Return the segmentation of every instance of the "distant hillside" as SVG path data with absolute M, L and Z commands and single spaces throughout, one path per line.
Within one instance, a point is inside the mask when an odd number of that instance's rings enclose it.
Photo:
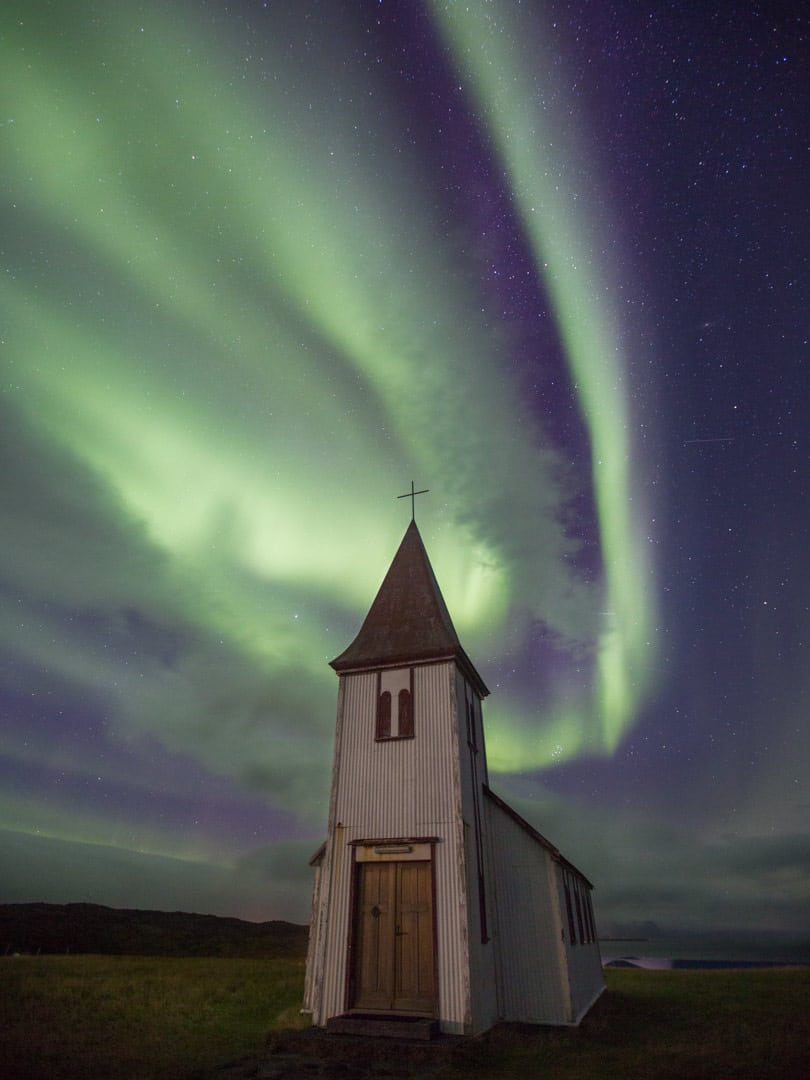
M 275 958 L 305 956 L 309 928 L 281 921 L 253 923 L 237 919 L 189 913 L 115 909 L 94 904 L 78 903 L 64 905 L 30 903 L 0 905 L 0 955 L 12 953 L 86 953 L 124 955 Z

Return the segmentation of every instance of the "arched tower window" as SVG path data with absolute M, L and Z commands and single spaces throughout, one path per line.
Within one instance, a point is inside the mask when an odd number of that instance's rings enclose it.
M 387 739 L 391 737 L 391 693 L 387 690 L 380 693 L 378 697 L 377 707 L 376 728 L 376 739 Z
M 398 699 L 398 736 L 402 738 L 408 737 L 412 737 L 414 733 L 412 703 L 410 690 L 404 688 L 399 690 Z
M 378 673 L 375 736 L 378 741 L 413 738 L 415 733 L 413 695 L 413 673 L 411 668 L 395 668 Z

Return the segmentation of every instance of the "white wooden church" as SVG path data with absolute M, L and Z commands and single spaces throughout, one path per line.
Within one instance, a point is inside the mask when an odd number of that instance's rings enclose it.
M 564 1025 L 578 1024 L 604 988 L 589 882 L 551 843 L 489 789 L 481 705 L 489 692 L 458 639 L 416 525 L 412 520 L 356 639 L 331 665 L 339 675 L 336 735 L 327 838 L 312 860 L 315 874 L 304 1005 L 316 1025 L 338 1030 L 361 1030 L 351 1023 L 387 1021 L 389 1031 L 407 1018 L 422 1018 L 446 1033 L 477 1034 L 501 1020 Z

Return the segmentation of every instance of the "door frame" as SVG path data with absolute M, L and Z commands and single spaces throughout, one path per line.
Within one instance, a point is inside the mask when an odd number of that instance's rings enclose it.
M 364 864 L 386 862 L 426 862 L 430 864 L 433 952 L 433 997 L 434 1007 L 433 1016 L 439 1016 L 438 937 L 436 896 L 435 845 L 440 842 L 439 836 L 362 839 L 349 841 L 353 856 L 350 879 L 348 942 L 345 973 L 344 1012 L 365 1012 L 377 1010 L 355 1010 L 353 1006 L 355 967 L 357 957 L 359 932 L 358 903 L 360 867 Z M 380 1010 L 382 1016 L 393 1010 Z

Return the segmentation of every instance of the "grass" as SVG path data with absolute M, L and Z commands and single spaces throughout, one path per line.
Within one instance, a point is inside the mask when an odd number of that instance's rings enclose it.
M 195 959 L 64 956 L 0 959 L 0 1076 L 23 1080 L 187 1080 L 224 1063 L 250 1055 L 261 1056 L 269 1032 L 303 1025 L 298 1013 L 303 981 L 302 960 Z M 393 1052 L 375 1062 L 374 1077 L 429 1076 L 442 1080 L 521 1080 L 552 1076 L 557 1080 L 775 1080 L 810 1075 L 810 968 L 776 970 L 720 971 L 608 971 L 608 991 L 579 1029 L 549 1029 L 507 1024 L 463 1048 L 459 1056 L 409 1066 L 405 1055 Z
M 614 970 L 606 973 L 608 990 L 579 1029 L 533 1029 L 515 1024 L 496 1029 L 485 1041 L 485 1053 L 463 1069 L 466 1078 L 513 1080 L 550 1076 L 558 1080 L 738 1080 L 779 1080 L 810 1075 L 810 968 L 751 971 L 646 971 Z
M 184 1080 L 195 1072 L 260 1050 L 273 1026 L 292 1027 L 299 1021 L 304 966 L 302 960 L 167 958 L 84 956 L 0 958 L 0 1076 L 23 1080 Z

